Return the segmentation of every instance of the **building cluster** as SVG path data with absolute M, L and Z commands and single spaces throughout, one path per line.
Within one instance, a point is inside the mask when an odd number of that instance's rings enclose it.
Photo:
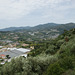
M 4 63 L 8 61 L 9 63 L 13 57 L 14 58 L 22 56 L 27 57 L 27 53 L 31 52 L 30 51 L 30 49 L 18 48 L 7 48 L 7 51 L 1 52 L 0 53 L 0 64 L 6 64 Z

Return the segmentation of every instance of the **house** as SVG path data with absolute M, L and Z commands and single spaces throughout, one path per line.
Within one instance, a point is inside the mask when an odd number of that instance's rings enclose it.
M 3 46 L 0 46 L 0 48 L 3 48 Z
M 29 44 L 22 44 L 22 46 L 29 46 Z
M 0 64 L 2 65 L 6 63 L 5 62 L 1 62 Z
M 6 59 L 6 55 L 2 54 L 1 53 L 0 57 L 4 59 L 5 57 Z
M 29 48 L 33 50 L 34 48 L 34 46 L 32 46 Z

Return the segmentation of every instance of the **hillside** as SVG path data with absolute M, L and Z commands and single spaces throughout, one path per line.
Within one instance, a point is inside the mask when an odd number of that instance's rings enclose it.
M 0 30 L 1 31 L 14 31 L 17 30 L 15 31 L 19 30 L 24 29 L 29 29 L 31 27 L 28 26 L 26 27 L 12 27 L 1 29 Z
M 0 66 L 0 70 L 1 68 L 0 73 L 2 75 L 11 75 L 9 74 L 14 75 L 75 75 L 75 28 L 71 29 L 70 31 L 66 31 L 61 35 L 59 35 L 56 39 L 52 40 L 39 41 L 38 42 L 38 43 L 29 44 L 32 45 L 36 48 L 35 49 L 31 51 L 28 55 L 28 58 L 20 57 L 21 58 L 12 59 L 12 61 L 2 66 L 1 64 Z
M 45 30 L 55 29 L 60 30 L 67 30 L 71 29 L 75 27 L 75 23 L 71 23 L 63 24 L 49 23 L 45 24 L 41 24 L 33 27 L 26 26 L 28 27 L 11 27 L 3 29 L 0 29 L 0 31 L 18 31 L 22 30 L 35 31 L 40 30 L 38 31 Z
M 28 41 L 26 42 L 31 41 L 45 40 L 50 39 L 54 39 L 64 32 L 64 30 L 69 30 L 73 28 L 75 28 L 75 23 L 60 24 L 51 23 L 47 23 L 49 24 L 44 24 L 33 27 L 13 27 L 4 29 L 0 31 L 0 40 L 5 40 L 18 41 L 23 41 L 21 40 L 26 41 Z

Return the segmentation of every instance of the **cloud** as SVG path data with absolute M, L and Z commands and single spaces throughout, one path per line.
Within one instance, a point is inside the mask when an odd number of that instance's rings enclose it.
M 64 2 L 64 0 L 0 0 L 0 19 L 10 20 L 14 19 L 13 20 L 21 18 L 26 15 L 30 14 L 30 13 L 35 11 L 37 9 L 43 8 L 47 6 L 48 6 L 53 9 L 57 6 L 59 5 L 57 4 L 60 4 Z M 65 2 L 69 2 L 72 0 L 65 0 Z M 62 8 L 63 8 L 63 7 L 62 6 Z
M 51 10 L 46 10 L 48 11 L 44 12 L 42 17 L 46 19 L 48 19 L 53 22 L 59 22 L 57 23 L 62 22 L 63 23 L 64 22 L 68 22 L 73 21 L 74 23 L 75 15 L 74 17 L 75 13 L 75 3 L 74 5 L 75 1 L 75 0 L 67 0 L 63 1 L 65 0 L 59 0 L 61 1 L 58 0 L 58 2 L 56 2 L 54 6 L 51 8 L 49 9 Z

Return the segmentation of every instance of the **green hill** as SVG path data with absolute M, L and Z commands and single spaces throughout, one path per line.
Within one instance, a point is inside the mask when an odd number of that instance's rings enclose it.
M 36 43 L 31 44 L 29 45 L 33 45 L 35 48 L 35 49 L 31 51 L 28 55 L 28 58 L 20 57 L 21 58 L 12 59 L 12 61 L 7 63 L 4 65 L 0 65 L 0 75 L 75 75 L 75 30 L 73 27 L 73 29 L 69 31 L 65 31 L 62 35 L 59 35 L 56 39 L 52 40 L 47 40 Z
M 5 40 L 18 41 L 22 41 L 22 40 L 26 42 L 31 41 L 47 40 L 50 39 L 55 39 L 56 37 L 64 32 L 64 30 L 69 30 L 73 28 L 75 28 L 75 23 L 60 24 L 50 23 L 46 23 L 48 24 L 44 24 L 33 27 L 17 27 L 13 28 L 15 27 L 11 28 L 13 27 L 5 29 L 4 28 L 1 32 L 0 30 L 0 40 Z

